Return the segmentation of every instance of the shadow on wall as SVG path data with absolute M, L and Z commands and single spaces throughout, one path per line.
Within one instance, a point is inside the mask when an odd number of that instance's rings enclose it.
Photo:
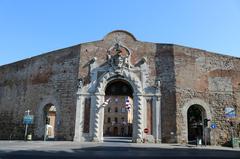
M 22 122 L 23 121 L 18 121 L 20 122 L 14 120 L 15 116 L 13 112 L 5 111 L 1 111 L 0 114 L 0 126 L 1 130 L 0 137 L 1 140 L 23 140 L 24 138 L 24 132 L 25 128 Z M 30 129 L 32 128 L 31 126 Z
M 162 93 L 161 102 L 161 112 L 162 142 L 166 142 L 171 143 L 177 142 L 176 131 L 176 84 L 175 71 L 174 58 L 174 54 L 173 45 L 169 44 L 156 44 L 155 64 L 156 70 L 156 81 L 159 80 L 161 81 L 161 95 Z

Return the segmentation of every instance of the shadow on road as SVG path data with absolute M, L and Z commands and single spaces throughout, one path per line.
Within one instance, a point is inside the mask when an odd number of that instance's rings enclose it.
M 91 159 L 95 158 L 104 159 L 108 159 L 112 158 L 117 159 L 131 159 L 135 158 L 140 159 L 145 158 L 156 159 L 154 158 L 162 159 L 160 158 L 168 159 L 172 159 L 176 158 L 181 159 L 203 159 L 201 158 L 208 159 L 240 159 L 240 151 L 213 150 L 200 149 L 170 148 L 149 148 L 123 147 L 101 146 L 97 146 L 95 147 L 91 147 L 72 149 L 66 149 L 66 151 L 50 150 L 33 150 L 26 151 L 28 150 L 18 151 L 0 151 L 0 159 L 51 159 L 56 158 L 60 159 L 73 158 L 73 159 L 78 158 L 84 158 Z
M 130 137 L 104 137 L 103 143 L 104 142 L 109 142 L 124 143 L 132 143 L 132 138 Z

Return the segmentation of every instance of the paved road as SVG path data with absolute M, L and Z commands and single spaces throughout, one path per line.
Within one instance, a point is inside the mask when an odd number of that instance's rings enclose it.
M 16 141 L 0 141 L 0 159 L 49 159 L 56 158 L 63 159 L 70 158 L 74 159 L 81 158 L 86 158 L 90 159 L 95 158 L 106 159 L 110 158 L 119 159 L 129 159 L 135 158 L 140 159 L 145 158 L 156 159 L 154 158 L 175 159 L 173 158 L 183 159 L 240 159 L 240 149 L 235 150 L 230 148 L 214 147 L 192 147 L 187 145 L 161 144 L 136 144 L 125 142 L 117 142 L 111 139 L 107 139 L 105 143 L 86 143 L 82 144 L 75 142 L 50 142 L 34 141 L 30 142 Z

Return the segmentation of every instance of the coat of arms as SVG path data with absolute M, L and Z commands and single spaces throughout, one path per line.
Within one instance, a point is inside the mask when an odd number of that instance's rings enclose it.
M 130 68 L 130 57 L 131 53 L 130 53 L 129 49 L 128 49 L 120 44 L 118 43 L 116 43 L 113 47 L 108 50 L 108 62 L 115 71 L 116 72 L 120 72 L 124 67 L 126 68 Z

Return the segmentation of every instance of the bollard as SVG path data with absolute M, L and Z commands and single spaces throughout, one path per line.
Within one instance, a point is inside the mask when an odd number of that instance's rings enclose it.
M 202 146 L 202 139 L 201 138 L 197 138 L 197 147 L 198 145 Z
M 27 140 L 30 141 L 32 140 L 32 135 L 30 134 L 28 135 L 27 136 Z

